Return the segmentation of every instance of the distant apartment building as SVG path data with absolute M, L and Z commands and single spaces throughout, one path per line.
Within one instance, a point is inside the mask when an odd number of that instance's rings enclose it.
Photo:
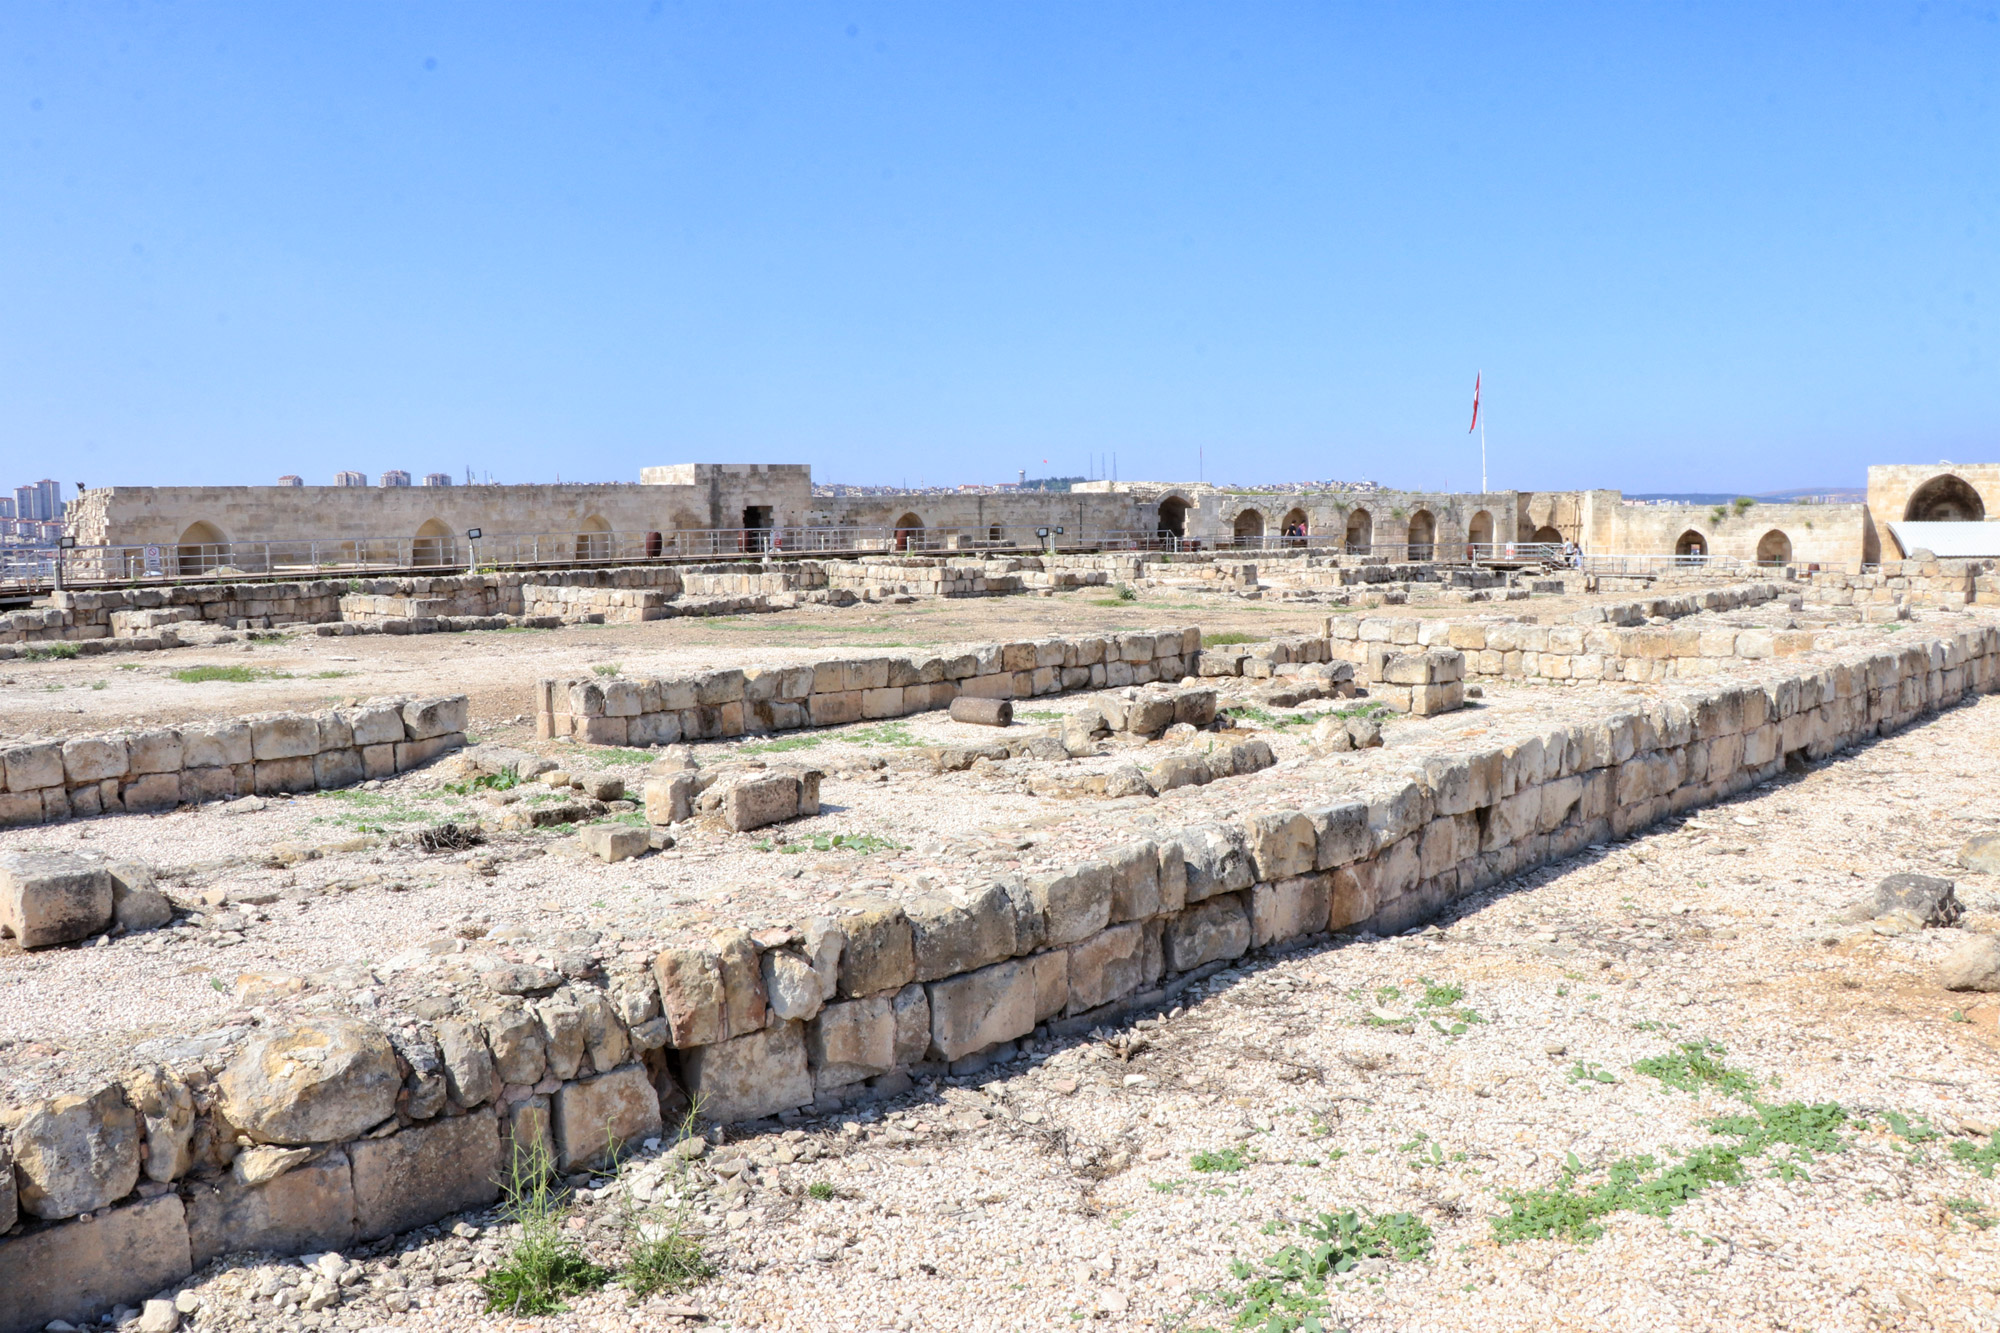
M 0 496 L 0 520 L 10 520 L 16 518 L 16 508 L 14 498 Z
M 277 482 L 278 486 L 298 488 L 302 488 L 305 484 L 301 476 L 289 474 L 280 477 Z
M 411 485 L 411 474 L 403 470 L 389 470 L 380 475 L 379 486 L 386 488 L 405 488 Z
M 438 472 L 433 472 L 425 475 L 422 485 L 426 487 L 450 487 L 453 483 L 453 477 L 449 474 Z
M 364 473 L 353 471 L 340 471 L 335 473 L 333 485 L 337 487 L 364 487 L 368 484 Z
M 44 479 L 33 484 L 16 488 L 14 494 L 14 516 L 19 519 L 33 521 L 51 521 L 61 518 L 65 507 L 61 499 L 61 483 L 50 479 Z

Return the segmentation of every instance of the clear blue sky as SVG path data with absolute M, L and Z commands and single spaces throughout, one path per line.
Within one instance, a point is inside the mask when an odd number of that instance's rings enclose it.
M 2000 15 L 1993 4 L 805 4 L 13 4 L 0 7 L 0 478 L 123 483 L 329 481 L 335 469 L 490 470 L 497 480 L 633 480 L 646 463 L 808 461 L 821 479 L 916 484 L 1086 472 L 1091 454 L 1116 452 L 1122 477 L 1221 480 L 1343 477 L 1468 490 L 1479 478 L 1466 421 L 1474 371 L 1486 373 L 1494 487 L 1748 490 L 1861 483 L 1868 462 L 2000 458 Z

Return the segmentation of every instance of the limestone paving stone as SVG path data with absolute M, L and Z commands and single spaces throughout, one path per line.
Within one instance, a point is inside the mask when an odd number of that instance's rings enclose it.
M 382 1034 L 365 1024 L 341 1019 L 310 1020 L 254 1038 L 219 1076 L 218 1084 L 229 1121 L 260 1142 L 306 1144 L 348 1139 L 385 1120 L 394 1110 L 402 1079 L 393 1048 Z

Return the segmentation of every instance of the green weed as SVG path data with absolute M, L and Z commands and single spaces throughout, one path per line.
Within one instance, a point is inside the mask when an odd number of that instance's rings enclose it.
M 899 722 L 887 722 L 875 727 L 851 731 L 838 738 L 848 743 L 866 746 L 913 747 L 923 743 L 911 733 L 907 724 Z
M 1260 642 L 1266 639 L 1265 635 L 1241 631 L 1220 631 L 1202 634 L 1201 642 L 1203 647 L 1213 647 L 1237 645 L 1254 642 Z
M 460 783 L 446 783 L 442 790 L 466 797 L 480 791 L 505 791 L 521 785 L 521 780 L 514 770 L 508 769 L 496 774 L 485 774 Z
M 752 845 L 754 850 L 784 854 L 802 854 L 808 852 L 848 851 L 865 855 L 880 851 L 902 850 L 904 846 L 890 839 L 870 834 L 819 835 L 778 845 L 766 838 Z
M 748 743 L 740 746 L 740 753 L 747 755 L 788 752 L 813 748 L 823 743 L 825 737 L 817 735 L 801 735 L 768 741 Z
M 77 658 L 81 652 L 79 644 L 68 642 L 56 642 L 40 645 L 32 645 L 22 649 L 22 655 L 29 660 L 65 660 Z
M 601 677 L 614 677 L 618 675 L 621 669 L 621 664 L 615 662 L 594 664 L 591 668 L 592 672 Z
M 526 1148 L 516 1147 L 505 1182 L 503 1214 L 522 1230 L 505 1262 L 491 1269 L 478 1280 L 486 1298 L 486 1311 L 521 1315 L 549 1315 L 566 1310 L 565 1299 L 601 1288 L 613 1275 L 587 1258 L 576 1240 L 563 1231 L 569 1212 L 569 1202 L 551 1182 L 553 1164 L 548 1150 L 539 1137 L 531 1137 Z
M 835 1187 L 831 1183 L 824 1181 L 816 1181 L 809 1185 L 807 1191 L 808 1196 L 814 1200 L 823 1202 L 830 1201 L 836 1197 Z
M 1300 1239 L 1255 1264 L 1237 1261 L 1231 1265 L 1232 1276 L 1243 1285 L 1237 1290 L 1212 1293 L 1205 1299 L 1231 1312 L 1229 1328 L 1267 1333 L 1322 1333 L 1331 1314 L 1327 1289 L 1365 1260 L 1377 1258 L 1399 1262 L 1426 1260 L 1433 1250 L 1433 1230 L 1417 1216 L 1405 1212 L 1378 1216 L 1345 1211 L 1320 1214 L 1315 1221 L 1296 1224 Z
M 1979 1230 L 1986 1230 L 2000 1224 L 2000 1220 L 1987 1211 L 1984 1205 L 1977 1201 L 1967 1198 L 1953 1198 L 1944 1201 L 1944 1206 L 1951 1212 Z
M 2000 1131 L 1995 1131 L 1986 1143 L 1977 1146 L 1964 1140 L 1956 1140 L 1950 1146 L 1950 1154 L 1957 1162 L 1973 1170 L 1983 1178 L 1994 1179 L 1996 1165 L 2000 1165 Z
M 1590 1082 L 1605 1084 L 1617 1084 L 1617 1078 L 1602 1066 L 1578 1060 L 1568 1072 L 1568 1081 L 1573 1083 Z
M 172 678 L 183 683 L 225 682 L 232 683 L 250 683 L 270 679 L 291 679 L 291 673 L 239 665 L 224 666 L 202 665 L 183 669 L 172 673 Z
M 1748 1100 L 1757 1086 L 1756 1080 L 1748 1074 L 1721 1063 L 1727 1049 L 1712 1041 L 1698 1040 L 1682 1043 L 1666 1054 L 1634 1062 L 1633 1071 L 1656 1079 L 1665 1086 L 1695 1094 L 1705 1087 L 1713 1087 L 1727 1094 Z
M 1232 1146 L 1216 1151 L 1199 1151 L 1190 1158 L 1190 1169 L 1200 1173 L 1233 1173 L 1247 1169 L 1254 1160 L 1240 1147 Z

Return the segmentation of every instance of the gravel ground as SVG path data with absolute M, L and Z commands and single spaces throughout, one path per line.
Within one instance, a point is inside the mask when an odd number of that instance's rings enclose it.
M 1464 901 L 1442 928 L 1394 939 L 1322 940 L 1212 976 L 1124 1027 L 1029 1052 L 983 1077 L 923 1084 L 894 1102 L 749 1133 L 685 1167 L 651 1154 L 579 1197 L 571 1233 L 604 1263 L 623 1262 L 630 1190 L 643 1221 L 684 1210 L 718 1276 L 686 1293 L 631 1304 L 617 1287 L 575 1299 L 568 1314 L 537 1320 L 485 1316 L 475 1280 L 511 1240 L 503 1222 L 481 1214 L 354 1255 L 345 1303 L 306 1316 L 284 1312 L 282 1288 L 307 1276 L 296 1261 L 225 1267 L 187 1285 L 199 1328 L 461 1330 L 716 1327 L 775 1330 L 1192 1329 L 1231 1322 L 1232 1261 L 1258 1262 L 1322 1212 L 1411 1213 L 1431 1234 L 1421 1257 L 1365 1260 L 1326 1291 L 1326 1325 L 1362 1329 L 2000 1330 L 2000 1184 L 1980 1175 L 1976 1149 L 2000 1122 L 1994 999 L 1935 990 L 1929 971 L 1962 931 L 2000 929 L 2000 882 L 1953 868 L 1960 840 L 2000 824 L 1991 768 L 2000 748 L 2000 698 L 1988 698 L 1615 847 L 1597 848 Z M 1496 1237 L 1512 1191 L 1549 1190 L 1571 1169 L 1591 1188 L 1611 1161 L 1651 1153 L 1661 1165 L 1723 1142 L 1708 1122 L 1748 1111 L 1748 1099 L 1840 1105 L 1839 1147 L 1751 1154 L 1740 1183 L 1711 1183 L 1661 1216 L 1612 1211 L 1595 1239 Z M 1956 875 L 1969 914 L 1959 929 L 1884 935 L 1849 912 L 1881 876 L 1904 869 Z M 1745 1082 L 1676 1088 L 1633 1066 L 1693 1044 Z

